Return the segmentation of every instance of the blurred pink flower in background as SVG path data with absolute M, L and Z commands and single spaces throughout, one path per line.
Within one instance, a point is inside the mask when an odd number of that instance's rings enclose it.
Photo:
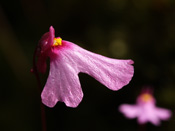
M 119 107 L 119 111 L 125 115 L 126 117 L 131 119 L 133 118 L 137 118 L 139 124 L 144 124 L 148 122 L 152 122 L 151 123 L 157 126 L 160 125 L 160 121 L 163 120 L 168 120 L 171 116 L 171 111 L 167 109 L 156 107 L 156 101 L 152 94 L 152 90 L 148 88 L 146 90 L 145 88 L 137 98 L 136 104 L 134 105 L 127 104 L 123 104 Z
M 51 25 L 49 32 L 45 33 L 42 37 L 38 45 L 37 52 L 38 61 L 37 62 L 37 68 L 39 72 L 45 73 L 46 69 L 46 61 L 49 56 L 50 60 L 50 70 L 48 78 L 41 95 L 42 102 L 49 107 L 54 107 L 57 102 L 60 101 L 64 102 L 67 106 L 72 107 L 77 107 L 81 101 L 83 97 L 83 93 L 80 84 L 79 80 L 78 73 L 81 72 L 88 74 L 112 90 L 118 90 L 129 83 L 132 78 L 134 71 L 132 64 L 133 64 L 133 60 L 119 60 L 105 57 L 88 51 L 78 46 L 73 43 L 63 40 L 59 37 L 55 38 L 55 32 L 53 27 Z

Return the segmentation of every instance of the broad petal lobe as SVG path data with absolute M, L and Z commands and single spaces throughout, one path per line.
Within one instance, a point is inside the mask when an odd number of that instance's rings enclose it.
M 124 104 L 119 107 L 119 111 L 123 113 L 127 118 L 135 118 L 139 115 L 140 111 L 138 106 L 126 104 Z
M 100 82 L 106 86 L 110 89 L 115 90 L 121 89 L 124 85 L 128 84 L 132 77 L 134 72 L 133 67 L 131 64 L 133 64 L 133 60 L 120 60 L 108 58 L 88 51 L 70 42 L 66 41 L 62 41 L 63 46 L 57 47 L 52 50 L 52 54 L 49 55 L 50 59 L 50 71 L 49 76 L 41 96 L 42 96 L 42 99 L 43 103 L 50 107 L 52 107 L 57 103 L 55 102 L 60 101 L 65 102 L 66 105 L 72 107 L 76 107 L 81 102 L 83 95 L 80 85 L 78 74 L 79 73 L 81 72 L 86 73 L 93 77 Z
M 73 61 L 78 65 L 76 65 L 80 72 L 86 73 L 93 77 L 101 83 L 105 85 L 107 87 L 112 90 L 118 90 L 129 83 L 133 75 L 134 71 L 133 66 L 130 64 L 134 64 L 132 60 L 119 60 L 105 57 L 88 51 L 72 43 L 68 42 L 70 44 L 74 46 L 73 51 L 70 51 L 68 52 L 69 56 L 73 56 Z
M 167 109 L 161 108 L 156 108 L 155 110 L 157 111 L 155 111 L 159 119 L 166 120 L 170 118 L 171 116 L 171 111 Z
M 41 95 L 43 103 L 50 107 L 54 107 L 58 100 L 59 101 L 65 102 L 66 105 L 70 107 L 77 107 L 80 102 L 81 102 L 83 95 L 82 90 L 80 86 L 78 75 L 77 71 L 76 71 L 71 63 L 66 63 L 65 57 L 63 56 L 61 57 L 57 57 L 55 61 L 55 58 L 53 61 L 51 58 L 50 67 L 50 71 L 49 76 L 47 80 L 46 84 Z

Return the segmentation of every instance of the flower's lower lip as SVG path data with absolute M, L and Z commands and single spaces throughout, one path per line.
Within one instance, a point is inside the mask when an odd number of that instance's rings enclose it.
M 42 37 L 41 42 L 49 41 L 46 45 L 41 43 L 43 47 L 38 60 L 38 67 L 42 70 L 39 72 L 45 72 L 47 67 L 46 61 L 49 56 L 50 60 L 50 69 L 48 78 L 44 88 L 41 95 L 43 103 L 52 108 L 58 101 L 64 102 L 67 106 L 72 107 L 77 107 L 81 101 L 83 97 L 83 93 L 81 87 L 78 75 L 78 73 L 82 72 L 88 74 L 93 77 L 98 81 L 110 89 L 116 91 L 120 89 L 124 86 L 128 84 L 132 78 L 134 71 L 134 67 L 130 64 L 134 64 L 132 60 L 121 60 L 109 58 L 102 56 L 86 50 L 71 42 L 63 40 L 59 37 L 55 37 L 55 32 L 53 27 L 51 26 L 48 33 Z

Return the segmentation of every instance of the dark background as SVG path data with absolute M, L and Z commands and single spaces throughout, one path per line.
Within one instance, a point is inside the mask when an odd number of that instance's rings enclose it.
M 59 103 L 53 108 L 46 108 L 47 127 L 48 131 L 90 131 L 88 130 L 97 131 L 120 131 L 131 130 L 135 131 L 139 129 L 136 119 L 130 120 L 126 119 L 122 114 L 117 111 L 120 104 L 125 103 L 134 104 L 136 98 L 144 85 L 151 85 L 154 89 L 154 94 L 157 100 L 157 106 L 170 109 L 174 115 L 175 107 L 175 62 L 174 58 L 175 48 L 175 0 L 90 0 L 86 1 L 80 0 L 0 0 L 0 73 L 1 77 L 0 90 L 0 131 L 41 131 L 40 110 L 40 98 L 35 77 L 30 72 L 32 65 L 32 59 L 34 50 L 39 40 L 43 34 L 49 30 L 49 26 L 53 25 L 56 31 L 56 36 L 59 36 L 66 40 L 71 41 L 81 46 L 86 49 L 109 57 L 121 59 L 130 59 L 134 60 L 135 73 L 133 78 L 129 85 L 116 92 L 110 90 L 86 74 L 79 74 L 81 83 L 84 94 L 83 100 L 77 108 L 72 108 L 66 107 L 64 103 Z M 157 127 L 147 123 L 147 130 L 152 131 L 171 131 L 175 130 L 175 118 L 173 115 L 169 121 L 163 121 L 161 126 Z M 48 73 L 41 76 L 42 80 L 42 85 L 44 86 Z

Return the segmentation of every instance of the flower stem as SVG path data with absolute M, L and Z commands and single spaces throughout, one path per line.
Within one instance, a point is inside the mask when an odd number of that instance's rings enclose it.
M 35 60 L 37 51 L 37 47 L 36 47 L 33 58 L 33 68 L 31 70 L 32 74 L 33 72 L 36 78 L 37 82 L 37 83 L 39 94 L 41 94 L 42 90 L 41 82 L 39 76 L 38 69 L 37 71 L 36 61 Z M 41 96 L 40 99 L 40 105 L 41 113 L 41 117 L 42 131 L 46 131 L 46 121 L 45 108 L 42 102 L 41 101 Z

